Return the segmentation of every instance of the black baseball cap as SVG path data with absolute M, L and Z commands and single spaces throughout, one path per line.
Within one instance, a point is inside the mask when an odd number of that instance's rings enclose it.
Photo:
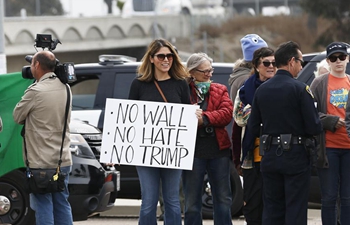
M 327 47 L 327 56 L 326 56 L 327 58 L 331 55 L 335 53 L 343 53 L 347 55 L 348 55 L 347 48 L 348 45 L 346 43 L 340 42 L 334 42 L 330 44 Z

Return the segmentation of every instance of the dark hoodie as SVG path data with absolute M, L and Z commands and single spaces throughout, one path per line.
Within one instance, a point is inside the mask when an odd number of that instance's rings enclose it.
M 228 82 L 230 86 L 230 98 L 234 105 L 234 103 L 238 89 L 240 88 L 249 77 L 251 73 L 251 68 L 246 67 L 247 64 L 248 63 L 241 59 L 238 59 L 235 63 L 232 74 L 231 74 L 229 79 Z M 232 134 L 231 138 L 232 142 L 232 150 L 233 160 L 236 167 L 241 164 L 241 158 L 240 160 L 241 152 L 241 145 L 242 127 L 238 126 L 235 121 L 233 121 L 232 130 Z

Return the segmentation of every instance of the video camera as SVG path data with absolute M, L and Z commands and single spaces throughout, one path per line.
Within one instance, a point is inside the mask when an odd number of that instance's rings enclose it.
M 76 77 L 74 67 L 74 63 L 70 62 L 65 62 L 67 63 L 60 64 L 59 60 L 56 57 L 56 64 L 54 72 L 63 84 L 70 83 L 76 81 Z M 51 35 L 47 34 L 37 34 L 35 41 L 35 46 L 34 44 L 35 49 L 40 46 L 43 50 L 46 48 L 50 51 L 54 50 L 59 42 L 61 45 L 61 43 L 58 39 L 52 40 L 52 39 Z M 22 69 L 22 77 L 26 79 L 34 79 L 30 66 L 24 66 Z M 27 55 L 26 57 L 25 55 L 25 60 L 30 63 L 32 62 L 33 55 Z

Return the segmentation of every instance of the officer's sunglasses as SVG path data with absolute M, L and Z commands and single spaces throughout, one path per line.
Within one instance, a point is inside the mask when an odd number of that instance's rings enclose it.
M 332 55 L 327 58 L 331 61 L 330 62 L 334 63 L 333 62 L 337 61 L 338 57 L 340 60 L 340 61 L 344 61 L 346 59 L 347 55 L 343 54 L 336 56 Z
M 173 58 L 173 54 L 171 53 L 167 54 L 158 54 L 153 56 L 156 56 L 158 60 L 162 61 L 166 58 L 165 57 L 169 60 L 172 60 Z
M 276 67 L 276 62 L 264 61 L 262 61 L 262 64 L 266 67 L 268 67 L 272 64 L 273 67 Z

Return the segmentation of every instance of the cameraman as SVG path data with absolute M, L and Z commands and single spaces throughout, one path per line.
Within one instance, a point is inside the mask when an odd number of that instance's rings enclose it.
M 31 72 L 36 82 L 28 87 L 21 99 L 17 104 L 14 110 L 13 115 L 15 121 L 20 124 L 25 124 L 25 145 L 30 168 L 56 168 L 59 160 L 62 141 L 62 133 L 65 121 L 65 112 L 67 97 L 67 93 L 65 85 L 59 80 L 54 72 L 56 64 L 56 59 L 53 53 L 49 51 L 42 51 L 36 53 L 33 57 L 31 63 Z M 62 158 L 61 171 L 66 174 L 64 191 L 46 194 L 30 194 L 30 201 L 31 207 L 35 212 L 37 225 L 61 224 L 68 225 L 73 225 L 70 203 L 69 205 L 68 198 L 69 194 L 68 189 L 68 175 L 71 170 L 72 161 L 69 147 L 70 143 L 69 128 L 71 105 L 68 115 L 68 120 L 63 147 Z

